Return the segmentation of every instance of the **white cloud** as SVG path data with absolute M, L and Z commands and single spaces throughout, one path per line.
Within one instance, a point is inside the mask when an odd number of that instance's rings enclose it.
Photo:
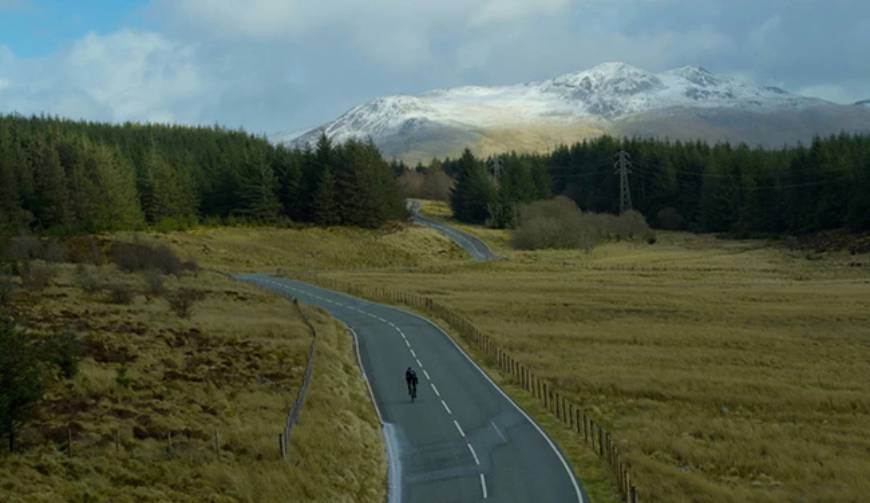
M 209 100 L 206 82 L 193 47 L 172 42 L 159 34 L 125 30 L 106 36 L 88 34 L 64 51 L 46 58 L 22 60 L 8 54 L 0 58 L 0 77 L 7 79 L 13 73 L 22 85 L 9 84 L 2 89 L 4 110 L 25 113 L 48 113 L 115 121 L 161 121 L 172 122 L 185 119 Z
M 870 93 L 868 83 L 863 83 L 863 85 L 833 84 L 823 84 L 807 86 L 799 89 L 796 93 L 806 96 L 821 98 L 835 103 L 844 104 L 851 104 L 861 100 L 870 98 Z

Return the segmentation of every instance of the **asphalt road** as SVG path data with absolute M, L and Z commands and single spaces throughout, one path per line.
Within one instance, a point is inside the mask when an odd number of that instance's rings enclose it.
M 419 202 L 411 200 L 408 204 L 408 209 L 411 211 L 413 219 L 418 224 L 429 227 L 441 233 L 456 243 L 466 251 L 475 261 L 482 262 L 494 260 L 498 258 L 482 240 L 468 233 L 419 214 Z
M 527 415 L 517 406 L 439 329 L 429 321 L 406 311 L 323 289 L 298 281 L 258 274 L 239 277 L 264 288 L 325 309 L 355 332 L 360 360 L 383 424 L 390 463 L 390 502 L 481 502 L 588 502 L 567 462 L 553 443 Z M 417 402 L 409 401 L 403 372 L 409 366 L 415 369 L 420 379 Z

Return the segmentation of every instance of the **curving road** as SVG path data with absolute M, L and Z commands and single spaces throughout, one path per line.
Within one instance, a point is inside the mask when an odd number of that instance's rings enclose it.
M 483 262 L 495 260 L 498 258 L 483 241 L 469 233 L 460 230 L 422 215 L 419 213 L 419 202 L 414 200 L 408 200 L 408 208 L 412 215 L 413 220 L 418 224 L 429 227 L 441 233 L 456 243 L 466 251 L 476 262 Z
M 322 308 L 351 328 L 357 339 L 359 357 L 384 426 L 390 464 L 390 502 L 480 502 L 588 502 L 565 459 L 553 443 L 531 419 L 499 389 L 443 331 L 426 319 L 402 310 L 316 287 L 302 282 L 259 274 L 239 277 L 264 288 Z M 403 376 L 408 365 L 415 368 L 420 378 L 417 402 L 410 403 Z

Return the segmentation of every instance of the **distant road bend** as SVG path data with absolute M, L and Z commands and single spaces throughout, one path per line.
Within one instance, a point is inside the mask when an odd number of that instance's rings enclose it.
M 324 309 L 350 327 L 357 340 L 359 356 L 384 428 L 390 466 L 390 503 L 430 503 L 491 501 L 498 502 L 584 503 L 588 501 L 566 460 L 555 445 L 531 419 L 473 363 L 443 331 L 426 319 L 402 310 L 316 287 L 302 282 L 260 274 L 239 277 L 263 288 Z M 420 379 L 416 403 L 409 400 L 403 373 L 409 366 L 416 370 Z
M 420 205 L 418 200 L 408 200 L 408 208 L 411 212 L 414 221 L 419 224 L 434 229 L 449 238 L 466 251 L 476 262 L 485 262 L 495 260 L 498 258 L 483 241 L 469 233 L 460 230 L 430 218 L 422 215 L 419 210 Z

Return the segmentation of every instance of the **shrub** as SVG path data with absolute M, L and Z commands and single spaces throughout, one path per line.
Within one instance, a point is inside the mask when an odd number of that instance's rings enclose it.
M 597 244 L 596 224 L 592 215 L 583 215 L 570 199 L 563 197 L 559 197 L 551 200 L 535 202 L 521 207 L 519 213 L 518 225 L 511 235 L 511 242 L 515 248 L 528 250 L 541 249 L 569 249 L 576 248 L 590 250 Z
M 137 293 L 136 289 L 131 285 L 119 282 L 110 284 L 104 287 L 108 294 L 109 300 L 111 303 L 121 305 L 129 305 L 133 303 Z
M 19 268 L 19 275 L 22 281 L 22 286 L 29 291 L 38 292 L 44 290 L 50 283 L 56 274 L 54 270 L 44 263 L 25 261 Z
M 0 307 L 8 305 L 11 301 L 14 295 L 15 289 L 15 285 L 9 277 L 4 276 L 0 276 Z
M 11 240 L 6 250 L 6 256 L 9 260 L 20 261 L 42 260 L 48 262 L 62 262 L 66 261 L 68 252 L 66 246 L 62 243 L 53 239 L 43 239 L 33 236 L 20 236 Z
M 194 305 L 205 298 L 205 294 L 201 291 L 188 288 L 182 288 L 167 296 L 167 300 L 171 309 L 180 317 L 186 319 L 190 317 Z
M 114 283 L 107 286 L 106 289 L 109 295 L 109 301 L 114 304 L 124 305 L 128 305 L 132 303 L 135 297 L 135 293 L 131 286 L 121 283 Z
M 151 269 L 153 270 L 144 271 L 143 276 L 145 284 L 145 294 L 148 299 L 160 297 L 166 292 L 163 278 L 159 271 Z
M 138 272 L 155 269 L 165 274 L 180 276 L 184 269 L 184 265 L 177 255 L 167 246 L 163 245 L 157 247 L 153 247 L 139 243 L 128 243 L 116 242 L 111 245 L 110 258 L 122 270 L 126 272 Z
M 106 262 L 106 257 L 97 240 L 89 236 L 84 236 L 71 239 L 67 242 L 68 256 L 68 260 L 73 263 L 84 264 L 101 265 Z
M 519 224 L 511 236 L 512 245 L 518 249 L 583 249 L 588 251 L 595 247 L 601 240 L 645 240 L 651 244 L 655 242 L 655 236 L 641 213 L 634 211 L 628 211 L 621 215 L 585 213 L 581 212 L 569 198 L 559 197 L 552 200 L 540 201 L 522 206 L 520 210 Z
M 47 338 L 44 342 L 41 349 L 47 360 L 56 366 L 61 376 L 66 379 L 71 379 L 77 374 L 79 362 L 84 352 L 84 346 L 75 334 L 68 330 Z
M 84 292 L 90 295 L 94 294 L 102 288 L 99 280 L 93 271 L 84 266 L 84 264 L 79 264 L 76 269 L 76 273 L 74 279 L 76 285 Z
M 127 367 L 121 367 L 116 370 L 116 374 L 115 381 L 117 385 L 125 389 L 128 389 L 132 383 L 132 379 L 127 375 L 128 371 Z

